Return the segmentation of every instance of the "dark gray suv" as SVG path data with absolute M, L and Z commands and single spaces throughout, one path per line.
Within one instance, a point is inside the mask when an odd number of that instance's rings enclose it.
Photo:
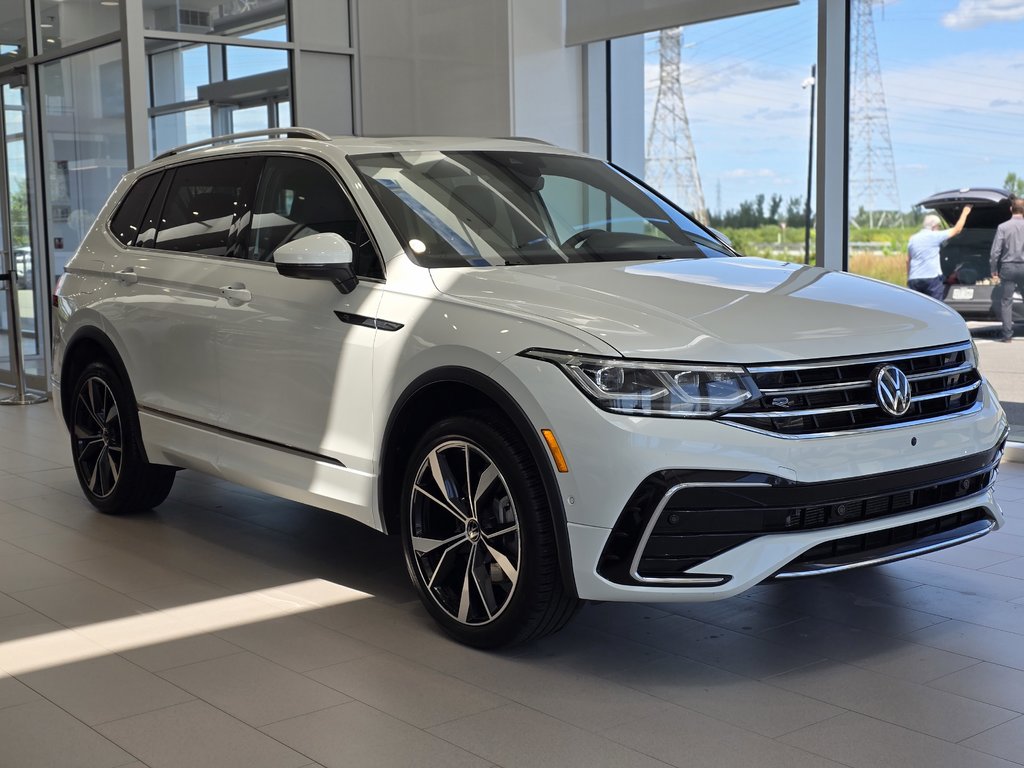
M 989 259 L 992 244 L 997 226 L 1010 218 L 1009 204 L 1013 194 L 1002 188 L 963 188 L 934 194 L 916 204 L 921 208 L 935 210 L 950 227 L 957 221 L 964 206 L 970 203 L 972 211 L 961 234 L 946 241 L 941 248 L 941 264 L 945 287 L 944 302 L 968 319 L 999 319 L 999 308 L 1002 296 L 1002 286 L 991 279 Z M 1014 316 L 1016 322 L 1024 322 L 1024 302 L 1018 293 L 1015 297 Z

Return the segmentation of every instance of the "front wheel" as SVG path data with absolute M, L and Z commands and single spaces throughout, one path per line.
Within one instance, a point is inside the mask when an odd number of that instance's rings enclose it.
M 149 509 L 161 503 L 169 494 L 175 475 L 175 468 L 147 463 L 142 445 L 140 431 L 129 391 L 115 371 L 107 363 L 97 362 L 88 365 L 78 378 L 72 391 L 71 424 L 71 444 L 76 473 L 85 496 L 100 511 L 111 514 L 119 514 Z
M 538 469 L 520 437 L 508 424 L 484 415 L 447 418 L 428 430 L 412 453 L 403 482 L 402 519 L 403 548 L 409 573 L 427 610 L 449 634 L 464 644 L 485 648 L 532 640 L 560 629 L 572 616 L 579 601 L 565 589 L 560 572 L 551 515 Z

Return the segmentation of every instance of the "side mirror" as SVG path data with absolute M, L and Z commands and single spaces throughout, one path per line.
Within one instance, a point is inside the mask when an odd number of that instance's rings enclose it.
M 328 232 L 306 236 L 286 243 L 275 250 L 273 256 L 277 270 L 282 276 L 306 279 L 320 279 L 333 281 L 340 291 L 347 294 L 353 290 L 358 280 L 352 268 L 353 253 L 350 244 L 338 233 Z

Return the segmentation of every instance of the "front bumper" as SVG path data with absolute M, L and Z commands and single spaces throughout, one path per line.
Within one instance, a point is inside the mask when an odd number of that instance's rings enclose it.
M 715 573 L 713 564 L 732 549 L 745 547 L 763 537 L 814 532 L 816 544 L 780 566 L 773 576 L 781 578 L 811 575 L 908 557 L 923 549 L 933 550 L 985 534 L 998 523 L 998 510 L 987 508 L 983 495 L 991 490 L 1002 453 L 1002 443 L 990 451 L 934 465 L 861 478 L 820 483 L 799 483 L 765 475 L 712 472 L 658 472 L 645 480 L 630 499 L 609 536 L 597 567 L 599 576 L 616 584 L 695 587 L 722 586 L 736 578 L 732 573 Z M 952 503 L 956 511 L 933 512 L 924 520 L 909 517 L 912 513 L 943 508 Z M 862 533 L 851 533 L 853 523 L 871 523 Z
M 951 546 L 980 536 L 1001 526 L 1003 517 L 991 490 L 915 512 L 879 520 L 864 521 L 839 528 L 760 536 L 708 560 L 686 573 L 698 579 L 692 586 L 614 583 L 596 573 L 583 573 L 575 567 L 578 595 L 584 599 L 610 601 L 678 602 L 717 600 L 735 596 L 768 579 L 816 575 L 898 560 Z M 831 549 L 839 542 L 865 540 L 877 535 L 888 538 L 888 532 L 933 529 L 936 533 L 902 542 L 891 542 L 874 550 L 864 550 L 851 557 L 801 559 L 803 555 L 820 547 Z M 569 534 L 575 563 L 600 560 L 608 540 L 608 531 L 587 526 L 569 524 Z
M 536 428 L 553 428 L 569 465 L 569 473 L 557 473 L 568 534 L 572 573 L 578 595 L 584 599 L 622 601 L 700 601 L 730 597 L 776 575 L 822 572 L 919 554 L 918 548 L 947 546 L 1001 525 L 1002 515 L 992 493 L 992 479 L 1008 426 L 991 388 L 984 382 L 975 410 L 938 423 L 911 423 L 887 430 L 790 439 L 712 420 L 677 420 L 619 416 L 598 410 L 552 365 L 518 358 L 505 364 L 516 375 L 502 382 L 521 404 Z M 619 575 L 609 571 L 604 560 L 634 495 L 652 476 L 669 478 L 635 525 L 643 533 L 658 502 L 688 474 L 731 486 L 732 509 L 803 509 L 831 505 L 850 501 L 873 504 L 869 513 L 839 515 L 839 520 L 794 527 L 719 530 L 695 538 L 707 550 L 661 554 L 698 557 L 684 572 L 702 581 L 688 585 L 623 578 L 632 568 L 637 546 L 620 553 Z M 909 506 L 890 499 L 880 515 L 877 497 L 916 491 L 922 494 Z M 926 488 L 969 479 L 966 489 L 952 486 L 928 498 Z M 711 547 L 716 536 L 756 534 L 724 542 L 725 546 Z M 855 546 L 846 539 L 868 537 Z M 704 495 L 721 495 L 721 490 L 709 489 Z M 544 392 L 543 406 L 533 395 Z M 705 504 L 704 513 L 719 508 Z M 797 562 L 807 552 L 809 560 Z

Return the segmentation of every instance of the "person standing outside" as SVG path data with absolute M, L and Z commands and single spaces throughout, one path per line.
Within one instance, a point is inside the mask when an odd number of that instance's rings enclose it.
M 941 230 L 941 219 L 935 214 L 927 214 L 922 223 L 922 228 L 909 238 L 907 261 L 908 287 L 938 300 L 943 300 L 945 291 L 940 260 L 940 246 L 948 239 L 960 234 L 972 209 L 972 205 L 965 205 L 957 222 L 951 229 Z
M 1013 198 L 1010 206 L 1011 218 L 998 226 L 993 242 L 990 255 L 990 265 L 992 277 L 997 278 L 1002 285 L 1001 312 L 1002 328 L 1001 337 L 997 340 L 1007 343 L 1011 341 L 1013 336 L 1013 302 L 1015 289 L 1024 294 L 1024 198 Z

